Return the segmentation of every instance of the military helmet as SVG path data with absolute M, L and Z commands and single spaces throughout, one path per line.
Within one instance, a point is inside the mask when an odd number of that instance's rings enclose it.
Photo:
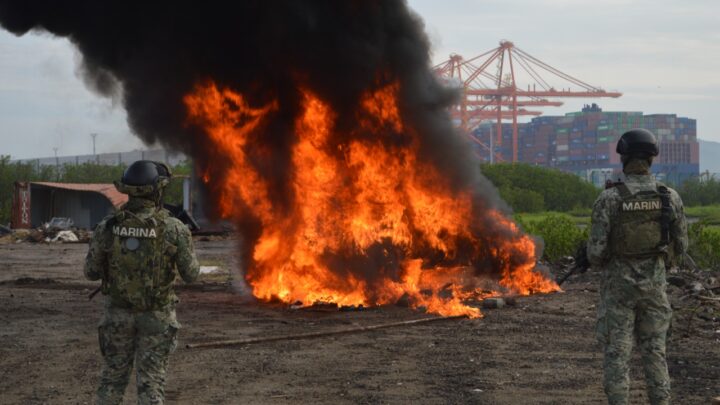
M 654 134 L 648 130 L 644 129 L 632 129 L 632 130 L 625 132 L 620 138 L 617 144 L 616 151 L 619 154 L 644 158 L 652 156 L 656 156 L 659 154 L 659 150 L 656 138 Z
M 172 174 L 168 165 L 162 162 L 158 162 L 146 160 L 141 160 L 133 163 L 125 170 L 120 181 L 115 183 L 116 188 L 121 192 L 133 196 L 148 196 L 156 193 L 162 190 L 169 184 Z

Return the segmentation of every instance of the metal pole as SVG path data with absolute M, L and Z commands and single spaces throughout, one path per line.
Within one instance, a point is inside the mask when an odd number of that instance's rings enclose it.
M 97 133 L 91 133 L 93 149 L 93 156 L 96 156 L 96 141 Z
M 59 159 L 57 155 L 58 147 L 54 147 L 53 149 L 56 162 L 56 181 L 59 181 Z
M 466 318 L 465 314 L 456 316 L 425 318 L 383 324 L 379 324 L 367 326 L 360 326 L 344 329 L 319 332 L 304 333 L 293 335 L 285 335 L 270 337 L 266 337 L 239 339 L 212 341 L 186 344 L 186 349 L 209 348 L 216 348 L 279 341 L 318 338 L 330 336 L 357 333 L 381 329 L 420 324 L 448 320 L 453 320 Z
M 502 85 L 502 77 L 504 62 L 505 50 L 501 42 L 499 61 L 499 65 L 497 83 L 497 88 L 498 94 L 496 99 L 497 103 L 497 118 L 496 125 L 498 140 L 498 144 L 502 146 L 503 144 L 502 119 L 502 99 L 503 97 L 501 93 Z
M 513 59 L 512 58 L 512 46 L 510 46 L 507 51 L 508 57 L 511 74 L 512 104 L 513 109 L 512 118 L 512 149 L 513 163 L 516 163 L 518 160 L 518 129 L 517 120 L 518 116 L 517 109 L 518 106 L 517 101 L 517 89 L 515 80 Z
M 189 176 L 183 178 L 183 209 L 188 212 L 192 212 L 191 195 L 191 181 Z
M 494 164 L 495 153 L 494 148 L 493 128 L 491 124 L 490 127 L 490 132 L 489 130 L 490 136 L 490 163 L 493 164 Z

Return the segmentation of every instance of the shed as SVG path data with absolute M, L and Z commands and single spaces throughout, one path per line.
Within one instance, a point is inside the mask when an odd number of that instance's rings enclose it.
M 13 209 L 12 224 L 13 228 L 31 228 L 38 227 L 47 222 L 54 217 L 66 217 L 72 219 L 76 227 L 80 228 L 91 229 L 107 215 L 128 201 L 128 196 L 117 191 L 113 184 L 87 184 L 43 182 L 16 182 L 13 203 Z

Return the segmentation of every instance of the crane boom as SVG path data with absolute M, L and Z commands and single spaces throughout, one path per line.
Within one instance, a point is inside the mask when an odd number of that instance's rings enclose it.
M 512 42 L 502 40 L 498 47 L 466 60 L 458 54 L 451 54 L 449 59 L 432 67 L 434 72 L 450 85 L 460 85 L 463 96 L 458 104 L 450 109 L 451 116 L 460 123 L 460 130 L 471 136 L 473 141 L 480 144 L 493 155 L 507 161 L 473 135 L 472 131 L 482 122 L 496 120 L 496 145 L 502 145 L 502 120 L 508 119 L 512 120 L 512 162 L 518 161 L 518 116 L 537 116 L 543 113 L 539 111 L 528 111 L 521 107 L 539 107 L 562 106 L 562 101 L 550 101 L 545 97 L 560 98 L 567 97 L 580 98 L 610 97 L 614 98 L 621 97 L 623 93 L 606 91 L 567 74 L 553 67 L 515 46 Z M 518 74 L 523 73 L 531 79 L 526 90 L 519 88 L 517 84 Z M 541 73 L 546 74 L 569 87 L 554 87 Z

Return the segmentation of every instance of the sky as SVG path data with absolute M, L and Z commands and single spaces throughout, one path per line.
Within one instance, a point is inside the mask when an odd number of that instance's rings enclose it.
M 720 142 L 720 120 L 717 116 L 720 96 L 720 0 L 409 0 L 409 5 L 423 20 L 432 45 L 432 61 L 439 64 L 454 52 L 468 59 L 496 47 L 501 40 L 510 40 L 519 48 L 565 73 L 608 91 L 621 91 L 623 96 L 616 99 L 564 99 L 564 106 L 542 108 L 544 115 L 558 115 L 579 110 L 585 103 L 596 102 L 606 111 L 641 111 L 645 113 L 671 113 L 698 120 L 698 138 Z M 97 133 L 96 146 L 98 153 L 126 151 L 144 147 L 128 128 L 122 107 L 89 91 L 76 73 L 78 54 L 67 40 L 40 33 L 16 37 L 0 28 L 0 155 L 10 155 L 14 158 L 49 157 L 56 152 L 60 156 L 92 153 L 91 133 Z M 559 88 L 568 84 L 544 74 L 546 81 Z

